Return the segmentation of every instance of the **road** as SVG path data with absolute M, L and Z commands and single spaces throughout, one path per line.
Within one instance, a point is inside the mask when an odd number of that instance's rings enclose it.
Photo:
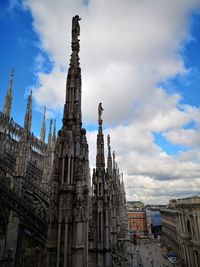
M 168 261 L 164 256 L 163 258 L 163 254 L 166 254 L 166 251 L 162 248 L 158 247 L 157 243 L 155 243 L 151 242 L 153 243 L 143 244 L 137 245 L 135 248 L 134 245 L 131 249 L 131 267 L 177 267 L 181 266 L 177 263 L 178 264 L 173 264 Z
M 166 250 L 160 247 L 158 247 L 158 244 L 153 242 L 151 243 L 145 244 L 141 244 L 138 246 L 139 250 L 139 253 L 141 258 L 141 262 L 143 267 L 178 267 L 181 265 L 177 264 L 173 264 L 168 261 L 163 255 L 164 253 L 166 256 Z
M 134 246 L 132 248 L 132 256 L 131 263 L 131 267 L 139 267 L 142 265 L 138 265 L 141 263 L 139 252 L 138 249 Z

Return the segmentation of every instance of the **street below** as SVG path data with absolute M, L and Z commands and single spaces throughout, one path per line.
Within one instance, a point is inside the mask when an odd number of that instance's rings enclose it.
M 169 262 L 169 261 L 166 257 L 167 252 L 166 248 L 163 248 L 159 247 L 158 243 L 150 242 L 145 241 L 147 242 L 140 241 L 140 243 L 136 246 L 134 246 L 132 251 L 133 251 L 131 263 L 131 267 L 178 267 L 182 266 L 178 263 L 173 264 Z

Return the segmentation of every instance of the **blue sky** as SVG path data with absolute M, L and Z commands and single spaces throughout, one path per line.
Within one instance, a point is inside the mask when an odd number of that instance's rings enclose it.
M 14 118 L 19 124 L 23 125 L 23 117 L 25 113 L 27 92 L 28 88 L 31 84 L 35 82 L 34 69 L 34 60 L 36 56 L 39 49 L 37 45 L 38 41 L 38 37 L 34 32 L 32 28 L 32 18 L 30 13 L 23 10 L 19 7 L 9 10 L 9 1 L 0 1 L 1 16 L 0 29 L 2 36 L 0 59 L 1 64 L 0 68 L 1 76 L 1 108 L 3 104 L 3 97 L 5 96 L 8 85 L 9 77 L 11 69 L 14 65 L 13 94 L 13 102 L 11 114 Z M 38 119 L 38 114 L 33 113 Z
M 182 103 L 190 104 L 199 107 L 200 101 L 199 102 L 200 96 L 200 92 L 199 88 L 200 80 L 200 52 L 199 54 L 200 48 L 200 16 L 199 12 L 198 12 L 191 15 L 189 21 L 190 34 L 189 41 L 187 40 L 183 43 L 180 49 L 180 53 L 184 60 L 185 65 L 189 72 L 185 75 L 178 75 L 168 80 L 163 83 L 167 91 L 172 92 L 177 92 L 181 93 L 182 97 Z
M 27 10 L 17 0 L 12 2 L 16 4 L 11 7 L 10 2 L 4 0 L 0 2 L 0 30 L 2 34 L 2 41 L 0 45 L 1 50 L 0 54 L 1 92 L 0 101 L 1 109 L 2 111 L 4 97 L 6 93 L 8 86 L 10 72 L 13 66 L 14 68 L 13 91 L 13 101 L 11 115 L 18 124 L 23 125 L 26 107 L 26 101 L 32 85 L 37 83 L 36 73 L 38 69 L 36 65 L 36 58 L 39 52 L 45 59 L 43 68 L 47 73 L 51 68 L 51 63 L 46 52 L 40 48 L 40 42 L 39 37 L 35 32 L 32 25 L 33 19 L 31 13 Z M 40 128 L 42 121 L 42 115 L 35 106 L 33 100 L 33 112 L 32 131 L 38 137 L 40 133 Z
M 142 199 L 146 202 L 145 194 L 150 194 L 149 201 L 158 201 L 157 197 L 148 187 L 138 195 L 133 179 L 142 179 L 148 183 L 153 184 L 161 180 L 152 166 L 160 164 L 161 172 L 168 168 L 168 161 L 177 170 L 184 174 L 186 164 L 188 169 L 192 162 L 199 162 L 199 156 L 197 150 L 199 143 L 197 136 L 199 132 L 200 84 L 200 11 L 196 0 L 182 2 L 178 0 L 176 4 L 171 0 L 162 4 L 158 0 L 154 0 L 150 7 L 148 1 L 140 4 L 135 1 L 127 1 L 126 5 L 120 7 L 120 1 L 116 0 L 113 11 L 114 1 L 97 3 L 91 0 L 85 6 L 85 1 L 69 1 L 59 0 L 57 4 L 53 1 L 27 0 L 2 0 L 0 4 L 0 29 L 2 38 L 0 44 L 0 107 L 3 108 L 3 101 L 8 85 L 9 75 L 13 65 L 15 69 L 13 83 L 13 101 L 11 115 L 18 124 L 23 125 L 27 95 L 31 88 L 34 92 L 32 130 L 35 135 L 39 136 L 42 119 L 43 106 L 47 105 L 48 112 L 47 127 L 48 132 L 49 118 L 52 116 L 57 119 L 58 128 L 61 128 L 62 110 L 64 98 L 66 70 L 69 64 L 70 48 L 70 37 L 71 17 L 77 13 L 83 18 L 81 22 L 81 61 L 83 84 L 83 119 L 88 131 L 88 138 L 91 148 L 91 164 L 93 164 L 95 152 L 96 109 L 98 102 L 103 102 L 104 110 L 104 122 L 105 134 L 109 132 L 113 134 L 113 148 L 119 152 L 118 159 L 127 177 L 127 186 L 131 187 L 128 193 L 128 198 Z M 172 175 L 167 170 L 160 177 L 167 177 L 176 184 L 181 181 Z M 192 165 L 194 169 L 194 179 L 200 178 L 195 176 L 199 165 Z M 165 197 L 161 197 L 159 201 L 165 201 L 169 197 L 166 192 Z M 133 161 L 139 161 L 134 167 Z M 186 189 L 182 188 L 183 196 Z M 191 142 L 193 137 L 195 145 Z

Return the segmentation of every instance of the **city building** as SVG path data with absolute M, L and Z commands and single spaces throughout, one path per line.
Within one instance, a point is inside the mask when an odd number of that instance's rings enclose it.
M 144 209 L 145 206 L 143 202 L 139 201 L 127 201 L 127 207 L 128 211 L 130 209 Z
M 162 225 L 161 224 L 160 211 L 160 207 L 159 209 L 155 208 L 150 208 L 152 209 L 146 209 L 147 226 L 148 232 L 149 237 L 154 238 L 158 238 L 160 236 L 161 232 Z
M 169 250 L 173 250 L 177 254 L 180 259 L 182 264 L 189 267 L 195 267 L 200 266 L 200 225 L 199 217 L 200 211 L 200 196 L 195 196 L 187 198 L 179 199 L 173 199 L 169 201 L 168 208 L 162 209 L 160 210 L 161 214 L 162 228 L 162 236 L 165 240 L 167 244 Z
M 178 256 L 179 254 L 179 242 L 177 228 L 178 230 L 178 210 L 172 207 L 171 208 L 167 208 L 163 209 L 160 210 L 161 217 L 162 231 L 162 236 L 166 242 L 167 245 L 169 250 L 171 250 L 177 254 Z
M 24 122 L 24 127 L 18 126 L 10 116 L 12 104 L 12 86 L 14 69 L 11 73 L 7 94 L 4 101 L 3 112 L 0 113 L 0 246 L 0 266 L 47 267 L 103 267 L 128 266 L 128 228 L 126 206 L 126 198 L 123 177 L 120 173 L 115 158 L 115 153 L 111 154 L 110 138 L 108 135 L 108 146 L 107 167 L 105 163 L 102 106 L 100 102 L 98 109 L 98 127 L 97 144 L 96 167 L 93 171 L 92 186 L 91 182 L 88 156 L 89 152 L 86 136 L 86 131 L 82 126 L 81 89 L 81 71 L 79 60 L 80 41 L 78 38 L 80 34 L 79 15 L 72 18 L 72 51 L 66 86 L 66 96 L 63 115 L 62 128 L 56 137 L 56 125 L 54 121 L 54 128 L 52 134 L 52 119 L 49 126 L 48 143 L 45 143 L 46 119 L 46 107 L 44 111 L 40 139 L 31 134 L 32 108 L 32 91 L 28 98 Z
M 192 197 L 180 199 L 177 199 L 176 209 L 178 210 L 178 217 L 179 221 L 178 230 L 178 236 L 179 242 L 180 256 L 185 265 L 189 267 L 196 267 L 200 266 L 200 197 L 198 196 L 194 196 Z
M 135 234 L 139 237 L 142 237 L 147 236 L 148 231 L 147 230 L 146 212 L 145 210 L 133 210 L 129 209 L 128 212 L 128 226 L 130 234 Z

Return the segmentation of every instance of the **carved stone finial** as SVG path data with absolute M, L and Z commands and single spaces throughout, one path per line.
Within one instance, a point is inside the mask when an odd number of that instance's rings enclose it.
M 102 119 L 102 111 L 104 110 L 102 106 L 102 103 L 99 103 L 98 110 L 98 121 L 99 125 L 102 125 L 103 120 Z

